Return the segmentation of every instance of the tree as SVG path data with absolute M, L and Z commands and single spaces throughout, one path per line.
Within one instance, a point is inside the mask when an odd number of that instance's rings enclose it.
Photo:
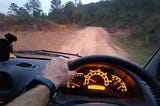
M 85 13 L 84 6 L 82 4 L 81 0 L 75 0 L 75 4 L 73 5 L 75 5 L 74 10 L 74 15 L 73 13 L 74 17 L 73 15 L 74 21 L 74 23 L 78 24 L 83 26 L 84 25 L 84 21 Z
M 28 0 L 28 1 L 24 6 L 30 15 L 34 17 L 40 17 L 42 13 L 43 12 L 41 8 L 41 4 L 39 0 Z
M 21 23 L 29 24 L 30 22 L 29 23 L 30 19 L 30 16 L 28 12 L 26 11 L 27 10 L 22 7 L 19 7 L 19 9 L 16 16 L 17 16 L 18 21 Z
M 19 8 L 19 6 L 17 4 L 13 3 L 11 3 L 10 7 L 7 9 L 9 9 L 8 14 L 11 15 L 17 15 Z
M 160 12 L 160 0 L 153 0 L 155 10 L 158 12 Z
M 70 1 L 66 3 L 64 8 L 64 12 L 65 18 L 67 22 L 68 23 L 73 23 L 74 21 L 74 11 L 75 7 L 73 3 L 73 2 Z
M 27 11 L 22 7 L 20 7 L 16 4 L 15 3 L 11 3 L 10 7 L 7 9 L 9 9 L 8 13 L 9 15 L 22 16 L 29 15 Z
M 81 0 L 75 0 L 75 6 L 77 7 L 82 6 L 82 4 Z
M 61 0 L 52 0 L 51 2 L 51 6 L 50 11 L 48 15 L 48 16 L 50 19 L 56 21 L 54 22 L 62 23 L 63 17 L 62 8 L 61 4 Z
M 18 16 L 21 17 L 28 17 L 29 15 L 30 14 L 26 11 L 27 10 L 22 7 L 20 7 L 17 13 Z
M 51 3 L 51 7 L 50 11 L 53 11 L 61 8 L 61 0 L 52 0 Z

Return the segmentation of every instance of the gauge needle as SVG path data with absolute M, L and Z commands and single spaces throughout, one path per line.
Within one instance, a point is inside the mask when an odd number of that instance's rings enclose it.
M 95 83 L 96 81 L 90 78 L 89 80 Z
M 69 82 L 72 84 L 78 87 L 79 87 L 81 86 L 72 82 Z

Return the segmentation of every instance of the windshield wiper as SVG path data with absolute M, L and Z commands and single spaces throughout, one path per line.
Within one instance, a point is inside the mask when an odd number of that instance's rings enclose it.
M 53 57 L 57 57 L 62 56 L 60 57 L 71 58 L 68 56 L 81 57 L 78 53 L 76 54 L 71 53 L 59 52 L 55 51 L 43 50 L 21 50 L 19 51 L 15 51 L 13 52 L 17 55 L 15 56 L 18 56 L 18 54 L 22 54 L 35 55 L 49 56 Z

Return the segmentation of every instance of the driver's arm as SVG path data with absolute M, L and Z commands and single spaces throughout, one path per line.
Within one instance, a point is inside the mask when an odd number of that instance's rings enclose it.
M 53 82 L 56 88 L 62 87 L 63 86 L 67 83 L 69 79 L 73 78 L 76 74 L 76 72 L 74 71 L 69 71 L 68 66 L 68 60 L 64 59 L 66 58 L 59 57 L 61 58 L 55 58 L 48 64 L 47 65 L 45 70 L 44 71 L 44 76 L 49 79 Z M 8 106 L 46 106 L 50 98 L 50 91 L 48 87 L 44 85 L 37 85 L 37 86 L 23 94 L 18 97 L 7 105 Z

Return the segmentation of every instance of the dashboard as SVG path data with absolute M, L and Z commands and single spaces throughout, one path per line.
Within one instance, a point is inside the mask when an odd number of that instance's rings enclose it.
M 49 61 L 50 60 L 35 59 L 27 58 L 29 59 L 23 58 L 17 58 L 13 59 L 8 60 L 10 61 L 0 62 L 0 106 L 2 106 L 7 103 L 14 99 L 14 98 L 27 91 L 27 86 L 33 79 L 36 75 L 41 75 L 42 71 L 44 70 L 45 66 Z
M 104 104 L 106 105 L 110 103 L 113 104 L 120 104 L 114 106 L 128 105 L 132 106 L 144 104 L 144 105 L 149 104 L 150 104 L 150 102 L 154 104 L 156 103 L 153 95 L 148 86 L 143 83 L 142 82 L 140 78 L 135 76 L 134 74 L 129 72 L 128 69 L 120 67 L 120 66 L 113 64 L 101 62 L 95 62 L 97 63 L 92 63 L 84 64 L 76 68 L 77 74 L 73 79 L 69 81 L 65 87 L 58 89 L 56 93 L 50 102 L 50 105 L 53 106 L 58 105 L 56 106 L 66 105 L 81 104 L 81 106 L 103 105 Z M 34 77 L 38 75 L 42 75 L 43 70 L 44 70 L 46 65 L 50 60 L 45 59 L 29 58 L 15 58 L 9 60 L 5 62 L 0 62 L 0 106 L 5 104 L 9 102 L 18 96 L 27 91 L 27 87 L 29 83 L 33 80 Z M 152 102 L 151 101 L 150 99 L 152 99 Z
M 4 72 L 0 72 L 0 91 L 7 90 L 11 89 L 11 80 L 9 76 L 5 73 Z

